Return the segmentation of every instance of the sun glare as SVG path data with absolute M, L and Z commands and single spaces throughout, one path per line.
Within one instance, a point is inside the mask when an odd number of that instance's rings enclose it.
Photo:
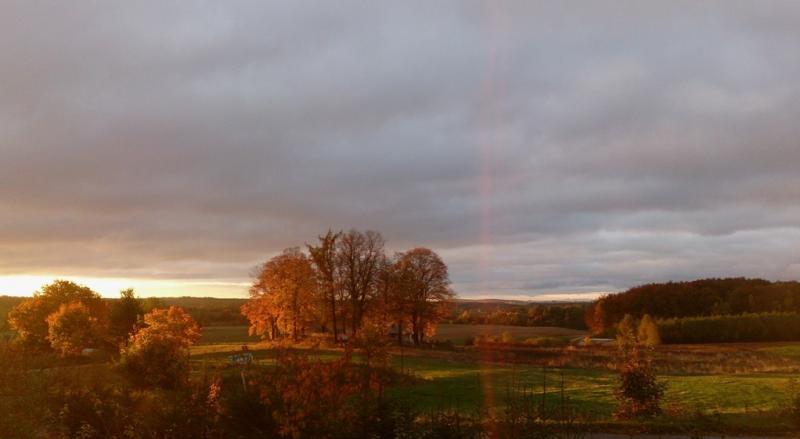
M 159 296 L 159 297 L 184 296 L 246 297 L 248 283 L 231 281 L 186 281 L 122 278 L 83 277 L 77 276 L 48 275 L 13 275 L 9 276 L 0 276 L 0 295 L 21 296 L 30 296 L 41 287 L 57 279 L 63 279 L 87 286 L 105 297 L 117 297 L 122 289 L 133 288 L 140 297 Z

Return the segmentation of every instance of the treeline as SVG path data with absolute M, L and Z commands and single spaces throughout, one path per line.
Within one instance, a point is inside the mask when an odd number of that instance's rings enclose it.
M 249 324 L 247 318 L 241 312 L 241 308 L 247 299 L 225 298 L 191 297 L 157 298 L 163 303 L 162 307 L 176 306 L 184 309 L 196 321 L 202 326 L 240 326 Z
M 248 320 L 241 313 L 241 306 L 248 300 L 234 298 L 228 299 L 201 297 L 167 297 L 163 298 L 153 297 L 139 299 L 144 313 L 153 309 L 174 306 L 181 307 L 195 319 L 201 326 L 240 326 L 248 324 Z M 7 320 L 8 313 L 16 306 L 28 298 L 9 296 L 0 296 L 0 333 L 11 329 Z M 102 298 L 112 309 L 120 299 L 114 298 Z
M 800 340 L 800 314 L 796 313 L 774 312 L 776 313 L 753 313 L 737 315 L 673 318 L 657 321 L 659 334 L 663 343 L 708 343 L 786 341 Z
M 25 299 L 20 297 L 4 296 L 0 296 L 0 332 L 6 331 L 10 329 L 7 322 L 7 317 L 9 312 L 17 305 Z
M 662 319 L 703 316 L 718 316 L 776 312 L 791 313 L 800 312 L 800 282 L 772 282 L 760 279 L 729 278 L 727 279 L 707 279 L 684 282 L 653 283 L 632 288 L 622 293 L 604 296 L 591 304 L 585 315 L 586 323 L 592 330 L 599 332 L 612 328 L 627 314 L 638 317 L 648 314 L 657 319 Z
M 385 253 L 383 238 L 379 232 L 351 230 L 347 232 L 330 232 L 319 237 L 315 243 L 307 245 L 304 251 L 299 248 L 288 248 L 262 265 L 250 290 L 250 300 L 242 306 L 242 313 L 249 319 L 251 333 L 270 339 L 290 338 L 296 341 L 313 332 L 329 333 L 337 340 L 358 335 L 364 326 L 376 327 L 386 335 L 391 334 L 400 342 L 409 337 L 416 345 L 435 330 L 436 325 L 449 314 L 454 294 L 450 287 L 447 266 L 435 252 L 426 248 L 416 248 L 390 256 Z
M 552 326 L 583 330 L 586 326 L 584 315 L 589 304 L 539 304 L 535 303 L 521 304 L 498 302 L 470 301 L 457 302 L 449 322 L 463 324 L 478 324 L 528 326 Z

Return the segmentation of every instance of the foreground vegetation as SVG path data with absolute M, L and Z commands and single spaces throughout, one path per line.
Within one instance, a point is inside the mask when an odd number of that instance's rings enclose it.
M 443 323 L 451 305 L 446 266 L 432 250 L 416 248 L 388 259 L 381 256 L 379 236 L 350 232 L 348 245 L 336 248 L 337 235 L 327 234 L 307 255 L 293 248 L 265 263 L 242 310 L 251 325 L 201 326 L 186 310 L 154 300 L 140 300 L 128 289 L 111 305 L 86 287 L 58 280 L 10 310 L 11 336 L 0 337 L 0 437 L 160 438 L 285 437 L 440 437 L 579 438 L 593 431 L 698 434 L 789 434 L 800 429 L 800 394 L 795 379 L 800 371 L 800 343 L 703 344 L 704 338 L 736 336 L 719 341 L 793 339 L 796 320 L 791 313 L 752 314 L 656 319 L 626 314 L 613 329 L 616 341 L 592 339 L 589 332 L 568 328 Z M 536 315 L 540 308 L 501 307 L 496 315 Z M 561 307 L 540 316 L 567 315 Z

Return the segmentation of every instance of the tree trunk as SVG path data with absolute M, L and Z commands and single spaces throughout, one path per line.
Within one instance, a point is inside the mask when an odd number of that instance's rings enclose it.
M 398 338 L 397 337 L 398 345 L 402 346 L 403 342 L 403 329 L 402 320 L 398 320 L 397 324 Z
M 333 328 L 334 342 L 338 342 L 338 331 L 336 317 L 336 303 L 335 290 L 331 289 L 331 302 L 332 322 Z

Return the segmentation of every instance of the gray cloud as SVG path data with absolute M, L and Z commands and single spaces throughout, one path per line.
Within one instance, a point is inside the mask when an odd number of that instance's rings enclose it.
M 794 2 L 648 2 L 448 2 L 387 5 L 373 2 L 244 2 L 7 3 L 0 21 L 0 272 L 246 282 L 251 266 L 284 247 L 302 244 L 328 228 L 374 228 L 383 232 L 393 250 L 424 244 L 441 252 L 450 264 L 454 283 L 461 294 L 527 294 L 621 289 L 645 281 L 736 275 L 782 279 L 800 277 L 800 195 L 800 124 L 800 53 L 796 50 L 800 9 Z

